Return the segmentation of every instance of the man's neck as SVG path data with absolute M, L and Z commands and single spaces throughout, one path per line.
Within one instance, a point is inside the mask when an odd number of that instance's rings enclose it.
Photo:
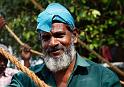
M 54 76 L 56 81 L 57 87 L 67 87 L 67 83 L 70 76 L 74 68 L 75 62 L 75 58 L 71 63 L 67 69 L 59 71 L 59 72 L 54 73 Z
M 24 60 L 24 67 L 25 65 L 28 69 L 30 66 L 30 61 L 28 60 Z

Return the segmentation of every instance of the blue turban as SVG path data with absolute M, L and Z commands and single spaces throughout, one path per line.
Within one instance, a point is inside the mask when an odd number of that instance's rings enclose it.
M 47 32 L 51 32 L 50 31 L 52 27 L 52 21 L 56 20 L 61 22 L 67 24 L 70 28 L 71 29 L 73 30 L 75 26 L 73 17 L 72 16 L 70 13 L 65 7 L 58 3 L 52 3 L 50 4 L 49 4 L 45 10 L 38 15 L 37 22 L 38 23 L 37 27 L 37 31 L 39 32 L 43 31 Z

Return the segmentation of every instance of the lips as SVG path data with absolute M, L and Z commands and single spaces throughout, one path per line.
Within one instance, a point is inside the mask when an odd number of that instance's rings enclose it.
M 61 45 L 57 45 L 53 47 L 49 47 L 45 50 L 48 54 L 50 56 L 54 58 L 57 58 L 61 56 L 64 52 L 64 47 Z
M 50 54 L 51 56 L 56 58 L 57 57 L 58 57 L 63 53 L 62 50 L 57 50 L 50 52 Z

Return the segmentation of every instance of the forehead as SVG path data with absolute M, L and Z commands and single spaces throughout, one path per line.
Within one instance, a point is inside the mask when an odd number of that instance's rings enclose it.
M 67 25 L 63 23 L 53 23 L 52 26 L 51 32 L 56 31 L 63 31 L 67 30 Z
M 69 28 L 66 24 L 62 23 L 53 23 L 52 26 L 52 28 L 50 32 L 44 32 L 40 33 L 44 35 L 45 34 L 60 32 L 66 32 L 68 29 Z

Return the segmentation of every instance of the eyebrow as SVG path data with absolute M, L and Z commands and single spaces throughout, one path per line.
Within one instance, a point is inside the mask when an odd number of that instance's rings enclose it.
M 46 37 L 49 37 L 51 35 L 49 34 L 40 34 L 40 38 L 42 39 Z
M 60 34 L 66 34 L 66 32 L 63 32 L 59 31 L 54 33 L 52 33 L 56 35 L 57 33 L 57 35 Z
M 43 36 L 50 35 L 50 33 L 46 32 L 41 32 L 43 33 L 39 33 L 41 37 Z

